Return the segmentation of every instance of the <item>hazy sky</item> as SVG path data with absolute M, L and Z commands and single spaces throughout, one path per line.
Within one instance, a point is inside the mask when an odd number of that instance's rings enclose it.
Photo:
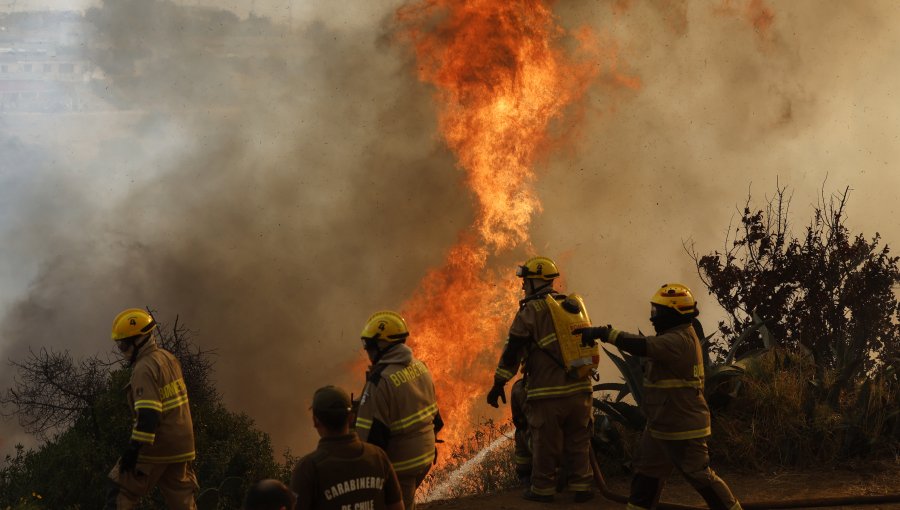
M 297 22 L 314 19 L 340 19 L 342 23 L 366 23 L 368 19 L 367 14 L 382 11 L 377 2 L 355 2 L 351 5 L 320 0 L 173 0 L 177 5 L 198 6 L 229 10 L 243 17 L 252 12 L 259 16 L 269 17 L 282 21 L 293 20 Z M 55 10 L 82 10 L 101 5 L 102 0 L 0 0 L 0 11 Z

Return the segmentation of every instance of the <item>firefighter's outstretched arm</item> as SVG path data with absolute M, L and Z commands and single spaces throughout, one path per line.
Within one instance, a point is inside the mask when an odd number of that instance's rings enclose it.
M 595 344 L 597 340 L 614 345 L 622 351 L 639 356 L 647 356 L 647 338 L 640 335 L 634 335 L 617 330 L 608 325 L 605 326 L 577 329 L 573 333 L 582 335 L 582 344 L 586 346 L 591 346 Z
M 495 372 L 494 383 L 487 396 L 487 400 L 488 404 L 495 408 L 499 407 L 498 400 L 502 400 L 503 404 L 507 403 L 504 386 L 518 371 L 522 358 L 523 353 L 530 339 L 522 336 L 510 335 L 506 342 L 497 367 Z

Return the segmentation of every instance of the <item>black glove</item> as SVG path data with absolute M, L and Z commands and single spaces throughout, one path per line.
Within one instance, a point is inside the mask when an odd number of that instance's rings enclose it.
M 505 405 L 507 401 L 504 390 L 504 386 L 500 381 L 496 381 L 487 396 L 487 403 L 495 408 L 499 408 L 498 399 L 500 399 Z
M 122 454 L 119 463 L 119 473 L 133 472 L 136 467 L 139 451 L 142 445 L 138 442 L 132 441 Z
M 585 347 L 593 347 L 596 343 L 597 338 L 603 342 L 609 342 L 610 333 L 612 329 L 610 325 L 604 326 L 578 329 L 573 331 L 574 334 L 581 334 L 581 344 Z

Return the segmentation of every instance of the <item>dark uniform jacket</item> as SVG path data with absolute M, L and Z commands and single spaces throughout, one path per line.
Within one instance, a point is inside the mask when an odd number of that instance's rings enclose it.
M 593 391 L 589 376 L 581 378 L 568 374 L 563 365 L 563 359 L 551 314 L 543 298 L 549 293 L 556 299 L 562 301 L 566 299 L 565 295 L 548 290 L 529 297 L 520 302 L 520 307 L 509 330 L 509 335 L 495 373 L 495 378 L 506 382 L 516 374 L 523 360 L 527 377 L 527 400 L 563 397 L 581 393 L 589 394 Z
M 435 457 L 435 432 L 441 425 L 431 373 L 423 362 L 414 358 L 411 349 L 404 344 L 398 344 L 389 350 L 370 370 L 360 401 L 355 428 L 361 440 L 382 446 L 388 455 L 397 474 L 414 473 L 433 464 Z
M 677 440 L 707 437 L 711 434 L 709 410 L 704 395 L 704 376 L 702 348 L 693 327 L 689 324 L 674 327 L 657 336 L 646 337 L 648 364 L 645 370 L 643 411 L 647 419 L 647 429 L 654 438 L 667 440 Z M 638 335 L 616 331 L 614 341 L 625 338 L 645 338 Z
M 187 392 L 180 364 L 173 354 L 159 347 L 152 341 L 140 349 L 133 368 L 130 383 L 126 388 L 129 402 L 135 417 L 135 426 L 132 431 L 131 439 L 143 443 L 139 453 L 138 462 L 149 463 L 175 463 L 189 461 L 195 459 L 194 436 Z M 137 414 L 140 409 L 148 409 L 161 413 L 158 425 L 153 432 L 145 432 L 137 429 Z
M 376 446 L 361 442 L 355 433 L 342 436 L 320 439 L 317 450 L 299 460 L 292 473 L 291 488 L 298 496 L 296 509 L 341 510 L 347 508 L 355 510 L 382 510 L 402 499 L 399 483 L 385 452 Z

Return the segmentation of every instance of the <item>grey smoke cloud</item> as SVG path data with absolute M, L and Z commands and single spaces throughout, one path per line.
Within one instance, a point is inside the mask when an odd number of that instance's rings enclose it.
M 371 311 L 400 306 L 474 216 L 453 157 L 439 141 L 430 90 L 416 81 L 413 62 L 405 50 L 390 43 L 391 15 L 400 2 L 367 2 L 355 12 L 325 2 L 317 12 L 294 10 L 271 21 L 157 1 L 115 0 L 86 13 L 85 55 L 104 69 L 106 86 L 96 91 L 118 109 L 80 114 L 0 116 L 0 205 L 2 234 L 0 356 L 16 359 L 29 346 L 51 346 L 85 354 L 107 349 L 110 319 L 124 307 L 151 305 L 169 322 L 177 315 L 197 332 L 202 347 L 218 349 L 217 376 L 229 407 L 249 413 L 282 446 L 304 451 L 315 441 L 306 410 L 313 389 L 333 382 L 357 391 L 362 375 L 345 370 L 359 357 L 357 333 Z M 900 106 L 891 96 L 897 88 L 898 10 L 892 2 L 837 3 L 825 9 L 817 2 L 776 3 L 769 38 L 760 37 L 742 14 L 723 14 L 700 0 L 656 3 L 589 2 L 557 2 L 554 7 L 564 27 L 587 25 L 619 43 L 619 69 L 642 79 L 640 91 L 621 90 L 600 79 L 590 92 L 583 125 L 538 167 L 537 190 L 545 211 L 533 221 L 535 249 L 560 259 L 570 289 L 584 294 L 595 321 L 648 330 L 645 302 L 663 280 L 681 280 L 698 289 L 707 322 L 714 322 L 716 305 L 703 291 L 680 244 L 690 237 L 704 253 L 722 247 L 725 227 L 750 186 L 757 197 L 772 191 L 776 179 L 796 189 L 794 208 L 799 230 L 827 172 L 829 187 L 853 186 L 850 224 L 869 233 L 880 230 L 889 243 L 900 237 L 895 221 Z
M 417 85 L 405 57 L 385 40 L 385 20 L 373 19 L 366 29 L 341 30 L 316 21 L 296 30 L 264 20 L 241 20 L 224 11 L 199 11 L 165 2 L 115 1 L 86 13 L 86 20 L 94 29 L 86 50 L 108 77 L 107 98 L 125 111 L 65 115 L 55 120 L 61 144 L 32 145 L 24 134 L 34 115 L 7 119 L 4 138 L 22 154 L 2 175 L 27 190 L 9 198 L 17 215 L 9 227 L 17 242 L 5 257 L 8 268 L 35 258 L 35 277 L 17 301 L 7 308 L 2 324 L 4 357 L 19 357 L 28 346 L 51 346 L 86 353 L 109 349 L 108 324 L 121 307 L 152 305 L 170 323 L 176 316 L 196 330 L 202 347 L 218 349 L 217 375 L 230 407 L 248 412 L 281 446 L 310 447 L 314 432 L 305 417 L 313 389 L 333 382 L 357 391 L 363 375 L 342 370 L 360 355 L 358 333 L 366 317 L 376 309 L 399 306 L 427 268 L 437 264 L 472 215 L 452 160 L 433 136 L 434 120 L 427 91 Z M 66 158 L 71 140 L 94 145 L 94 155 Z M 80 130 L 96 130 L 95 140 L 78 140 Z M 381 18 L 393 11 L 387 4 Z

